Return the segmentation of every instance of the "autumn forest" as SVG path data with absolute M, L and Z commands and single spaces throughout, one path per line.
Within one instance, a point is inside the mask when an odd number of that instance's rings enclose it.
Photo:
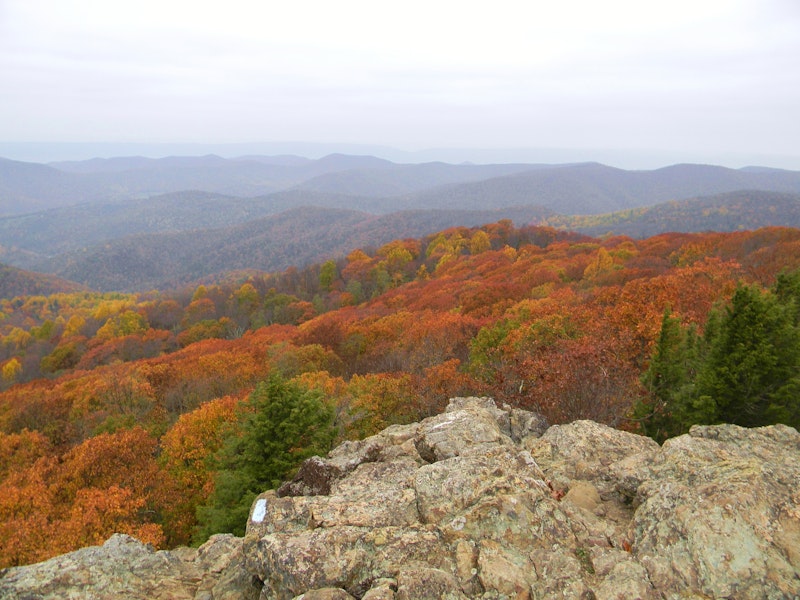
M 303 401 L 294 418 L 309 407 L 326 416 L 325 435 L 310 439 L 298 437 L 277 474 L 290 474 L 293 461 L 344 439 L 365 437 L 393 423 L 409 422 L 439 412 L 450 396 L 489 395 L 501 402 L 541 412 L 552 424 L 584 417 L 636 432 L 644 430 L 642 406 L 656 406 L 658 391 L 646 375 L 668 314 L 669 323 L 701 336 L 710 316 L 744 287 L 766 295 L 781 275 L 800 269 L 800 230 L 775 227 L 735 233 L 663 234 L 641 240 L 625 237 L 595 238 L 545 227 L 516 227 L 508 220 L 477 227 L 452 228 L 422 238 L 397 240 L 375 248 L 355 249 L 344 258 L 266 275 L 250 275 L 176 291 L 129 294 L 76 291 L 6 298 L 0 306 L 0 566 L 25 564 L 105 540 L 112 532 L 127 532 L 162 549 L 197 542 L 214 530 L 202 521 L 211 509 L 232 442 L 246 435 L 263 382 L 285 387 Z

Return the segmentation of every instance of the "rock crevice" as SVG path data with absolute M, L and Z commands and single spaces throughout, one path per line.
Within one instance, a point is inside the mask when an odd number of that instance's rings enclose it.
M 149 571 L 157 585 L 148 591 L 146 579 L 135 574 L 119 597 L 220 599 L 238 597 L 277 600 L 450 598 L 454 599 L 597 598 L 792 598 L 800 595 L 800 433 L 782 425 L 749 430 L 730 425 L 699 427 L 660 446 L 649 439 L 587 421 L 549 427 L 533 413 L 498 406 L 489 398 L 452 399 L 446 412 L 418 423 L 393 426 L 365 440 L 343 443 L 327 456 L 307 460 L 293 480 L 258 497 L 254 502 L 244 539 L 218 535 L 201 548 L 156 553 L 127 537 L 115 537 L 102 547 L 82 550 L 38 565 L 7 570 L 0 578 L 0 597 L 71 597 L 64 590 L 80 589 L 72 597 L 111 598 L 115 569 L 130 567 L 134 574 Z

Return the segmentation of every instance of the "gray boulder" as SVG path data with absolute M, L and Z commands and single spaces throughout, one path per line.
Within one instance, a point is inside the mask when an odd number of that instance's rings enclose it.
M 247 569 L 264 583 L 262 600 L 291 599 L 316 589 L 340 589 L 356 598 L 661 598 L 696 597 L 785 598 L 800 593 L 800 496 L 800 435 L 789 427 L 777 426 L 750 430 L 729 426 L 697 428 L 661 447 L 650 439 L 587 421 L 545 428 L 535 414 L 499 406 L 487 398 L 452 399 L 445 413 L 412 425 L 392 427 L 369 439 L 340 446 L 326 458 L 316 458 L 313 472 L 336 473 L 328 494 L 283 496 L 267 491 L 255 501 L 244 543 Z
M 293 600 L 336 599 L 385 600 L 421 598 L 476 599 L 558 599 L 800 598 L 800 433 L 781 425 L 752 429 L 726 425 L 699 427 L 660 446 L 649 439 L 584 420 L 548 428 L 536 414 L 497 405 L 489 398 L 454 398 L 445 413 L 411 425 L 393 426 L 365 440 L 343 443 L 327 456 L 309 459 L 290 483 L 255 498 L 244 539 L 217 535 L 201 548 L 156 552 L 127 536 L 114 536 L 103 546 L 85 549 L 35 565 L 0 572 L 0 598 L 159 598 Z
M 800 594 L 800 437 L 796 430 L 781 424 L 752 430 L 730 425 L 693 427 L 689 434 L 666 441 L 647 468 L 647 477 L 638 488 L 636 510 L 629 529 L 633 554 L 646 569 L 651 582 L 659 590 L 677 595 L 681 590 L 690 589 L 705 596 L 744 598 L 792 598 Z
M 34 565 L 7 569 L 0 573 L 0 599 L 61 600 L 105 600 L 115 598 L 135 600 L 255 600 L 260 596 L 261 583 L 245 570 L 242 552 L 242 539 L 229 535 L 215 536 L 198 549 L 183 548 L 173 551 L 157 551 L 128 535 L 115 534 L 101 546 L 84 548 Z

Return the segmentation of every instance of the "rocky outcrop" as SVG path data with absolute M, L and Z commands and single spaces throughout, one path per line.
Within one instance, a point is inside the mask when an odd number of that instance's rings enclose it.
M 266 600 L 473 598 L 493 599 L 556 598 L 792 598 L 800 595 L 800 433 L 782 425 L 749 430 L 730 425 L 696 428 L 659 446 L 652 440 L 587 421 L 548 427 L 532 413 L 498 407 L 488 398 L 453 399 L 446 412 L 416 424 L 391 427 L 363 441 L 343 443 L 326 457 L 307 460 L 293 481 L 259 496 L 254 502 L 244 540 L 218 535 L 198 550 L 155 552 L 124 536 L 115 536 L 102 547 L 86 549 L 36 565 L 6 571 L 0 578 L 0 597 L 162 598 L 259 598 Z
M 314 459 L 280 493 L 266 492 L 255 501 L 244 543 L 247 569 L 264 583 L 263 599 L 287 600 L 329 589 L 357 598 L 639 598 L 686 597 L 785 598 L 800 593 L 800 435 L 790 427 L 778 426 L 747 430 L 735 426 L 697 427 L 660 447 L 650 439 L 584 421 L 547 428 L 530 413 L 498 408 L 491 399 L 454 399 L 444 414 L 408 426 L 394 426 L 364 441 L 344 443 L 325 459 Z
M 51 599 L 104 600 L 115 598 L 142 600 L 257 600 L 262 585 L 243 569 L 242 539 L 229 535 L 216 535 L 198 549 L 183 548 L 171 551 L 156 551 L 128 535 L 115 534 L 101 546 L 86 548 L 33 565 L 0 571 L 0 599 L 29 600 Z

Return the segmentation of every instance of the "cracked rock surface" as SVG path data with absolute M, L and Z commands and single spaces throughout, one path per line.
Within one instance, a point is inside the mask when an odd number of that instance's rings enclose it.
M 339 589 L 355 598 L 787 598 L 800 593 L 800 434 L 782 425 L 749 430 L 729 425 L 697 428 L 660 446 L 650 439 L 584 420 L 548 428 L 533 414 L 498 406 L 488 398 L 453 398 L 446 412 L 418 423 L 392 427 L 365 440 L 342 445 L 324 459 L 317 458 L 316 471 L 335 475 L 324 495 L 263 493 L 256 501 L 244 543 L 247 570 L 263 582 L 262 600 L 299 598 L 316 589 Z M 306 485 L 302 469 L 290 487 L 300 490 L 313 488 L 314 472 Z
M 445 413 L 411 425 L 393 426 L 365 440 L 343 443 L 326 457 L 315 457 L 304 464 L 293 481 L 260 495 L 254 502 L 244 539 L 218 535 L 201 548 L 156 553 L 127 536 L 116 536 L 100 547 L 84 549 L 43 563 L 0 572 L 0 598 L 259 598 L 263 600 L 380 599 L 672 598 L 800 598 L 800 433 L 782 425 L 751 429 L 728 425 L 697 427 L 661 446 L 646 438 L 587 421 L 549 427 L 535 414 L 496 405 L 490 398 L 453 398 Z

